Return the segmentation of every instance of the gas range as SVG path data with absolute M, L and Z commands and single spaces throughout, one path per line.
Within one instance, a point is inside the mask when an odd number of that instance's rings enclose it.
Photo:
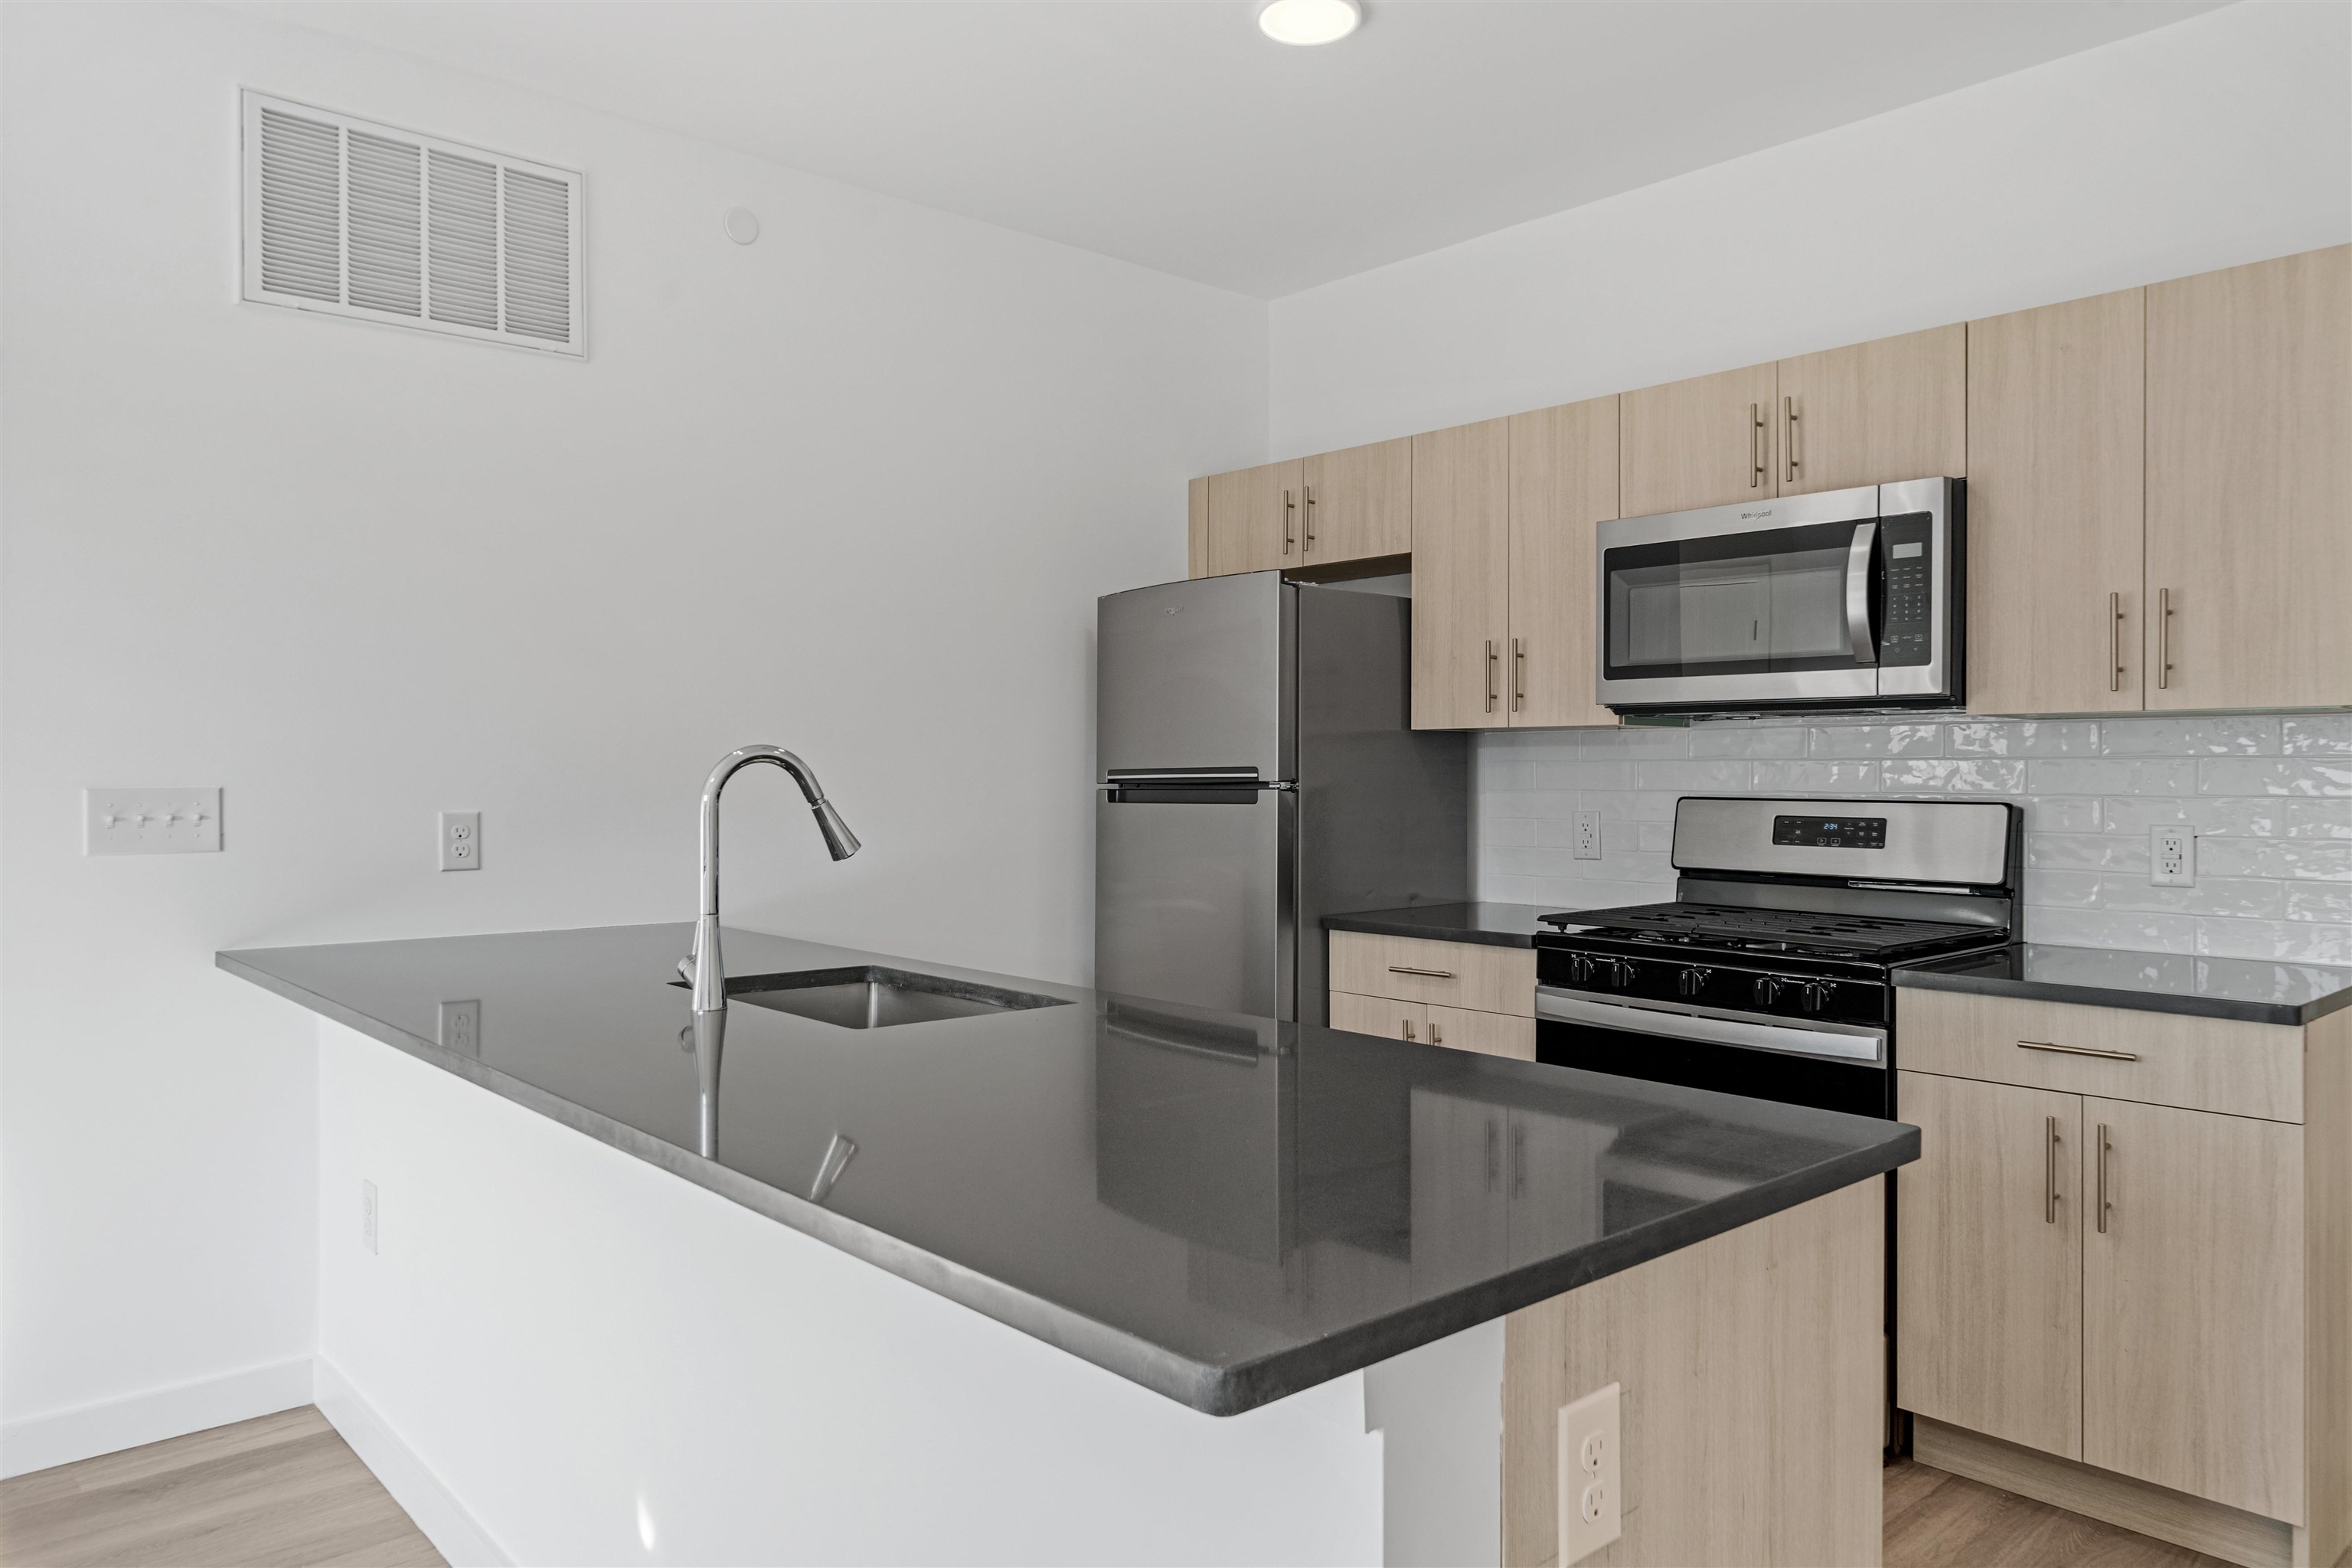
M 1681 876 L 1675 901 L 1545 916 L 1557 930 L 1537 936 L 1538 1057 L 1546 1061 L 1881 1116 L 1893 1114 L 1894 971 L 1899 964 L 2004 945 L 2010 939 L 2021 866 L 2021 813 L 2007 802 L 1685 798 L 1677 803 L 1673 861 Z

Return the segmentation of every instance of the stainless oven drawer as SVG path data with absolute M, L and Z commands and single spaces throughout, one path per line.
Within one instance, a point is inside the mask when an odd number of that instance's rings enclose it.
M 1832 1023 L 1802 1025 L 1751 1015 L 1648 1001 L 1635 1002 L 1538 984 L 1534 1007 L 1538 1019 L 1819 1058 L 1883 1068 L 1888 1064 L 1885 1029 Z

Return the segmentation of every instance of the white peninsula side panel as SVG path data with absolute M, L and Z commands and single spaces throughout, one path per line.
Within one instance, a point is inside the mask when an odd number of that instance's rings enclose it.
M 320 1402 L 452 1560 L 554 1563 L 1352 1563 L 1499 1561 L 1500 1322 L 1232 1418 L 1203 1415 L 334 1023 L 320 1023 Z M 362 1246 L 362 1182 L 378 1194 L 378 1250 Z

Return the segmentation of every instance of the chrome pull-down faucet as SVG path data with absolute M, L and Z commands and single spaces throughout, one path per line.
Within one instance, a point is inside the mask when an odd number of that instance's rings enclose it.
M 717 1084 L 726 1016 L 725 979 L 719 938 L 719 810 L 722 790 L 734 773 L 748 764 L 765 763 L 783 768 L 797 783 L 813 813 L 832 858 L 838 861 L 856 854 L 861 844 L 826 798 L 813 771 L 795 754 L 772 745 L 749 745 L 723 756 L 708 777 L 700 802 L 699 854 L 700 901 L 692 952 L 679 963 L 679 973 L 691 985 L 695 1049 L 701 1090 L 700 1152 L 709 1159 L 717 1155 Z

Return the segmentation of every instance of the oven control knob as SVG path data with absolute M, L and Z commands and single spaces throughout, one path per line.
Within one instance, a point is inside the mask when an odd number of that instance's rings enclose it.
M 1696 995 L 1702 991 L 1711 977 L 1712 972 L 1705 968 L 1692 967 L 1682 970 L 1677 978 L 1678 993 L 1686 997 Z
M 1752 993 L 1754 1001 L 1760 1005 L 1769 1005 L 1775 1002 L 1781 992 L 1787 988 L 1790 983 L 1775 976 L 1760 975 L 1753 981 Z
M 1570 973 L 1572 984 L 1588 984 L 1593 977 L 1595 961 L 1588 955 L 1578 953 L 1570 955 Z
M 1832 993 L 1832 984 L 1825 981 L 1815 980 L 1803 983 L 1801 997 L 1802 1005 L 1807 1012 L 1815 1013 L 1821 1012 L 1826 1005 Z
M 1621 989 L 1631 984 L 1636 972 L 1633 963 L 1624 959 L 1612 958 L 1596 962 L 1607 965 L 1609 982 Z

